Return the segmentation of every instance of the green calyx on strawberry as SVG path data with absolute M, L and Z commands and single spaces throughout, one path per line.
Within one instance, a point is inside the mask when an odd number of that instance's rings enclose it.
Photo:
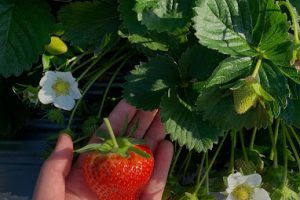
M 244 79 L 243 78 L 241 83 L 240 81 L 238 87 L 232 89 L 233 91 L 233 98 L 235 110 L 238 114 L 243 114 L 247 112 L 251 108 L 256 106 L 258 100 L 263 104 L 263 100 L 270 101 L 274 101 L 274 98 L 264 90 L 260 84 L 252 77 L 251 76 Z
M 129 200 L 137 200 L 150 179 L 154 165 L 154 159 L 151 151 L 142 140 L 122 137 L 115 138 L 111 127 L 107 119 L 105 117 L 104 121 L 111 137 L 100 144 L 90 144 L 75 151 L 79 153 L 86 153 L 82 169 L 83 169 L 83 174 L 87 184 L 95 193 L 99 199 L 105 199 L 116 200 L 120 199 Z

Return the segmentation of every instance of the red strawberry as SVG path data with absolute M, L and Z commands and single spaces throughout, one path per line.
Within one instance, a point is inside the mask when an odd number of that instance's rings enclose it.
M 103 144 L 91 144 L 76 151 L 80 153 L 88 152 L 84 160 L 83 169 L 83 173 L 88 186 L 94 191 L 100 200 L 138 200 L 141 193 L 150 179 L 154 165 L 154 160 L 152 152 L 146 145 L 138 144 L 136 139 L 122 138 L 115 138 L 112 133 L 110 133 L 111 139 L 106 140 Z M 108 128 L 109 132 L 113 129 Z

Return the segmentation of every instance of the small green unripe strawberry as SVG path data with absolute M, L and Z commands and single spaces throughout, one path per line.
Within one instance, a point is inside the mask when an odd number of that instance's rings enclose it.
M 244 172 L 242 173 L 246 175 L 248 174 L 252 174 L 256 172 L 256 168 L 255 164 L 251 161 L 246 161 L 241 159 L 237 159 L 236 161 L 235 159 L 235 166 L 236 170 Z
M 235 110 L 238 114 L 242 114 L 246 112 L 253 106 L 256 104 L 258 97 L 258 96 L 254 89 L 253 88 L 251 83 L 246 83 L 245 85 L 235 90 L 233 90 L 233 98 L 235 109 Z
M 66 53 L 68 51 L 68 47 L 67 46 L 60 38 L 56 36 L 52 36 L 51 39 L 51 40 L 50 44 L 46 45 L 45 48 L 47 51 L 48 52 L 53 55 L 58 55 Z

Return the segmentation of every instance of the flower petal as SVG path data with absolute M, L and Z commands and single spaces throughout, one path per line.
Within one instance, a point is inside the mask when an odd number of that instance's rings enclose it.
M 234 196 L 231 194 L 229 194 L 226 199 L 227 200 L 235 200 Z
M 65 81 L 69 82 L 71 84 L 76 80 L 73 76 L 71 72 L 56 72 L 57 77 L 58 77 L 64 80 Z
M 39 99 L 41 103 L 45 104 L 49 104 L 53 102 L 55 98 L 55 95 L 52 89 L 50 88 L 52 87 L 44 87 L 40 89 L 38 93 L 38 99 Z
M 261 188 L 255 188 L 253 194 L 252 193 L 252 198 L 250 199 L 255 200 L 271 200 L 270 196 L 269 195 L 266 190 L 265 190 Z
M 262 179 L 260 175 L 258 174 L 253 174 L 245 176 L 247 178 L 246 183 L 248 185 L 254 187 L 259 187 L 262 181 Z
M 43 87 L 43 86 L 48 85 L 52 85 L 54 83 L 57 78 L 56 73 L 52 71 L 47 71 L 43 77 L 41 79 L 39 83 L 39 85 Z
M 228 188 L 226 190 L 227 193 L 231 193 L 234 189 L 237 186 L 246 182 L 247 178 L 247 177 L 242 175 L 242 174 L 238 172 L 234 174 L 230 174 L 227 179 L 228 181 Z
M 61 95 L 61 96 L 56 97 L 53 102 L 55 107 L 70 111 L 74 107 L 75 103 L 75 100 L 70 96 Z
M 80 90 L 78 88 L 78 84 L 76 81 L 75 83 L 71 85 L 70 92 L 70 96 L 74 98 L 75 99 L 80 99 L 82 95 L 81 94 Z

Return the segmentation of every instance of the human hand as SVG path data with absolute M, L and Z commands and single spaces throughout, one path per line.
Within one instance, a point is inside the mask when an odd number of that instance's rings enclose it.
M 80 155 L 76 162 L 72 167 L 73 151 L 73 144 L 71 138 L 66 134 L 61 134 L 53 152 L 43 165 L 41 169 L 34 193 L 33 200 L 97 200 L 97 198 L 93 191 L 88 187 L 84 179 L 81 167 L 85 154 Z M 159 114 L 157 110 L 149 112 L 140 111 L 126 103 L 125 101 L 121 101 L 114 109 L 109 116 L 110 122 L 114 130 L 115 134 L 118 134 L 122 127 L 126 117 L 127 116 L 130 128 L 137 119 L 139 119 L 139 126 L 133 137 L 140 138 L 145 138 L 148 145 L 154 154 L 155 164 L 151 179 L 142 194 L 140 200 L 157 200 L 161 199 L 166 182 L 173 154 L 173 146 L 171 142 L 164 140 L 165 136 L 162 124 L 161 125 Z M 90 139 L 90 143 L 98 142 L 98 138 L 94 136 Z M 99 128 L 105 129 L 104 124 Z

